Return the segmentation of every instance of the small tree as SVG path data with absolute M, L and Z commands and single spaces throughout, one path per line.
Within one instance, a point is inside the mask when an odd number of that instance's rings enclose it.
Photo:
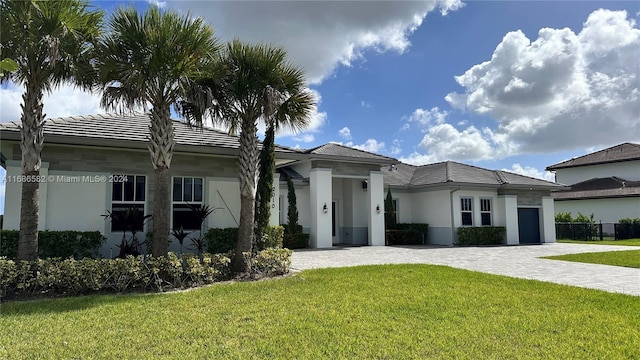
M 260 155 L 260 159 L 259 178 L 257 186 L 255 217 L 256 224 L 255 233 L 256 234 L 255 241 L 258 243 L 263 241 L 263 238 L 268 228 L 271 214 L 271 203 L 273 195 L 272 191 L 274 178 L 275 164 L 275 141 L 275 127 L 272 122 L 267 128 Z
M 296 198 L 294 186 L 292 181 L 290 178 L 287 180 L 288 190 L 288 213 L 287 211 L 288 222 L 287 231 L 290 233 L 300 233 L 299 229 L 298 220 L 297 199 Z
M 397 226 L 396 212 L 390 187 L 389 185 L 388 190 L 384 203 L 385 211 L 385 221 L 386 229 L 393 229 Z

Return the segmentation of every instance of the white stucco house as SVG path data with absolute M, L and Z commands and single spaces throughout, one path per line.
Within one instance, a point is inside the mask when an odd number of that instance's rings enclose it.
M 506 242 L 510 245 L 555 242 L 554 209 L 550 191 L 562 187 L 557 184 L 504 171 L 491 170 L 450 161 L 418 166 L 403 164 L 382 168 L 385 180 L 385 187 L 389 186 L 396 206 L 398 222 L 410 222 L 427 223 L 429 226 L 428 243 L 450 245 L 457 243 L 457 229 L 462 226 L 502 226 L 506 228 Z
M 498 225 L 507 227 L 507 244 L 555 242 L 553 222 L 554 211 L 550 191 L 560 185 L 505 172 L 488 170 L 451 162 L 415 167 L 399 163 L 396 159 L 335 144 L 328 144 L 309 150 L 298 150 L 277 146 L 275 182 L 271 221 L 273 225 L 287 223 L 287 179 L 292 179 L 296 192 L 299 222 L 310 236 L 310 248 L 325 248 L 337 245 L 385 245 L 384 200 L 386 186 L 390 185 L 398 208 L 399 221 L 429 223 L 428 243 L 452 245 L 456 242 L 455 230 L 460 226 Z M 58 230 L 101 231 L 108 239 L 101 250 L 102 256 L 113 256 L 122 236 L 120 224 L 103 219 L 102 215 L 134 207 L 148 215 L 152 208 L 153 172 L 147 147 L 149 117 L 145 114 L 105 114 L 49 119 L 45 123 L 45 144 L 42 156 L 39 223 L 40 230 Z M 197 227 L 189 215 L 187 204 L 213 206 L 218 210 L 205 221 L 205 228 L 235 227 L 239 218 L 240 200 L 236 168 L 239 143 L 237 137 L 210 128 L 194 129 L 178 121 L 174 121 L 176 143 L 172 162 L 171 227 L 197 232 Z M 19 229 L 21 183 L 12 180 L 21 175 L 21 160 L 19 122 L 0 123 L 0 163 L 6 170 L 4 229 Z M 152 223 L 147 221 L 139 230 L 145 232 L 150 230 Z M 172 241 L 171 250 L 177 250 L 178 244 Z
M 553 192 L 556 213 L 569 212 L 575 217 L 579 212 L 588 216 L 593 213 L 595 222 L 614 223 L 623 218 L 640 218 L 640 144 L 628 142 L 549 166 L 545 169 L 554 172 L 556 177 L 556 182 L 570 186 L 568 189 Z

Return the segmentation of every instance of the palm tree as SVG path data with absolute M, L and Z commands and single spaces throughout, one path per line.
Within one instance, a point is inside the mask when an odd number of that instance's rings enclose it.
M 287 61 L 285 49 L 256 44 L 245 44 L 235 39 L 227 45 L 220 61 L 216 62 L 211 70 L 214 76 L 200 81 L 208 88 L 208 97 L 212 99 L 209 110 L 214 122 L 227 126 L 232 134 L 240 129 L 240 144 L 238 165 L 241 206 L 237 248 L 233 261 L 233 272 L 247 272 L 249 264 L 243 253 L 250 253 L 254 242 L 254 230 L 256 186 L 259 157 L 257 130 L 258 120 L 262 119 L 267 124 L 299 130 L 307 126 L 310 120 L 310 116 L 315 106 L 315 99 L 312 93 L 307 89 L 302 71 Z
M 98 48 L 98 62 L 99 84 L 103 87 L 102 106 L 108 109 L 122 111 L 150 107 L 149 149 L 154 170 L 154 189 L 152 217 L 153 225 L 152 256 L 165 256 L 168 251 L 170 203 L 170 168 L 174 143 L 174 134 L 170 108 L 180 111 L 180 103 L 194 93 L 195 84 L 192 80 L 205 65 L 212 60 L 217 50 L 216 41 L 213 36 L 213 29 L 200 18 L 192 19 L 188 14 L 184 16 L 169 11 L 163 12 L 154 6 L 140 15 L 134 7 L 117 8 L 108 24 L 108 33 Z
M 0 46 L 3 55 L 14 60 L 18 67 L 12 72 L 3 73 L 2 82 L 9 80 L 24 87 L 21 121 L 21 138 L 22 172 L 26 179 L 37 179 L 40 169 L 44 135 L 43 93 L 51 91 L 64 82 L 72 82 L 83 87 L 88 87 L 91 83 L 93 73 L 91 66 L 92 44 L 100 34 L 103 11 L 90 10 L 87 2 L 78 0 L 38 1 L 32 0 L 2 0 L 0 4 Z M 38 254 L 39 181 L 27 181 L 22 183 L 20 223 L 20 230 L 17 259 L 28 260 L 36 259 Z

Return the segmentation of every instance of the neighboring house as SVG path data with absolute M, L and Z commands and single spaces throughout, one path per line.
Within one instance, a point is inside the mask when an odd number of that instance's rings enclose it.
M 494 171 L 450 161 L 420 166 L 401 164 L 382 168 L 385 180 L 385 187 L 390 186 L 396 210 L 397 221 L 406 223 L 410 222 L 425 223 L 429 224 L 428 243 L 450 245 L 457 243 L 457 228 L 464 226 L 505 226 L 507 245 L 555 242 L 554 209 L 550 191 L 562 187 L 557 184 L 504 171 Z
M 325 248 L 338 244 L 367 245 L 384 245 L 384 199 L 386 186 L 390 184 L 398 209 L 398 221 L 429 223 L 429 243 L 452 245 L 456 242 L 456 229 L 461 226 L 497 225 L 506 227 L 508 244 L 551 242 L 555 240 L 553 221 L 553 202 L 548 194 L 559 185 L 514 174 L 449 162 L 416 167 L 400 163 L 395 159 L 335 144 L 328 144 L 309 150 L 298 150 L 277 146 L 271 224 L 287 223 L 287 179 L 292 179 L 296 193 L 300 224 L 310 236 L 310 247 Z M 108 114 L 47 119 L 45 125 L 45 144 L 42 155 L 39 224 L 40 230 L 60 230 L 101 231 L 108 239 L 101 251 L 103 256 L 116 256 L 122 235 L 122 224 L 103 219 L 107 212 L 121 212 L 133 207 L 148 215 L 152 208 L 154 172 L 149 157 L 147 136 L 149 123 L 148 114 L 117 115 Z M 204 228 L 237 227 L 239 218 L 240 202 L 237 173 L 238 138 L 210 128 L 196 129 L 174 120 L 175 144 L 171 167 L 172 185 L 170 222 L 172 229 L 182 228 L 199 236 L 198 225 L 190 215 L 188 205 L 200 206 L 209 205 L 218 209 L 205 221 Z M 0 159 L 6 173 L 4 229 L 19 229 L 21 183 L 17 181 L 21 173 L 19 123 L 0 123 Z M 140 223 L 138 237 L 142 239 L 152 223 Z M 173 240 L 170 250 L 177 251 L 180 246 Z
M 570 189 L 553 192 L 556 213 L 569 212 L 575 217 L 579 212 L 588 216 L 593 213 L 595 221 L 605 223 L 614 223 L 623 218 L 640 218 L 640 144 L 624 143 L 615 146 L 549 166 L 546 170 L 555 172 L 557 183 L 569 185 Z

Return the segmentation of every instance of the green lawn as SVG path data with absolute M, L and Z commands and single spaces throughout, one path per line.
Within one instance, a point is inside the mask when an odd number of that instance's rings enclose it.
M 0 307 L 0 359 L 64 358 L 69 359 L 128 358 L 225 359 L 413 359 L 438 358 L 485 359 L 512 358 L 526 359 L 617 358 L 637 358 L 640 345 L 640 303 L 638 297 L 428 265 L 388 265 L 306 271 L 295 276 L 267 281 L 223 284 L 181 293 L 145 295 L 99 296 L 5 303 Z
M 549 259 L 571 261 L 577 262 L 601 264 L 626 267 L 640 268 L 640 250 L 629 250 L 625 251 L 618 251 L 604 252 L 586 253 L 572 254 L 544 257 L 544 258 Z
M 591 244 L 612 245 L 635 246 L 640 246 L 640 239 L 634 238 L 636 239 L 616 240 L 591 241 L 569 240 L 564 240 L 562 239 L 556 241 L 562 243 L 568 243 L 587 244 Z

